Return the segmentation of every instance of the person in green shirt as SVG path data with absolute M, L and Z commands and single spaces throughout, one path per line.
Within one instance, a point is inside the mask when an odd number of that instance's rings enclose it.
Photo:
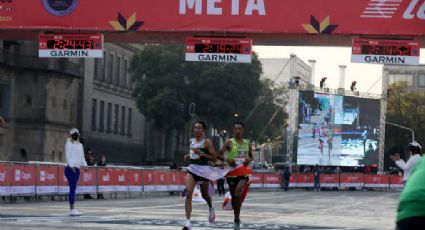
M 253 158 L 252 152 L 252 148 L 249 140 L 243 138 L 245 128 L 244 123 L 240 122 L 236 122 L 234 125 L 233 132 L 234 137 L 232 138 L 223 145 L 219 153 L 219 158 L 224 160 L 224 153 L 225 151 L 229 152 L 225 161 L 233 168 L 226 176 L 227 181 L 229 186 L 231 197 L 232 206 L 234 211 L 234 230 L 240 230 L 240 212 L 243 200 L 249 188 L 250 179 L 252 176 L 252 170 L 249 165 Z
M 425 229 L 425 159 L 421 158 L 414 167 L 413 171 L 408 180 L 400 196 L 397 213 L 397 230 L 408 230 Z

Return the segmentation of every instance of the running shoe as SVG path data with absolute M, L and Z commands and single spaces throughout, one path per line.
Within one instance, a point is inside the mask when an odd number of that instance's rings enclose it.
M 186 221 L 186 222 L 183 227 L 182 230 L 191 230 L 192 229 L 190 221 Z
M 215 222 L 215 218 L 216 218 L 215 212 L 213 207 L 212 206 L 209 210 L 209 221 L 210 223 L 214 223 Z
M 235 221 L 234 224 L 234 230 L 240 230 L 240 221 Z
M 69 216 L 80 216 L 83 214 L 76 209 L 73 209 L 69 212 Z

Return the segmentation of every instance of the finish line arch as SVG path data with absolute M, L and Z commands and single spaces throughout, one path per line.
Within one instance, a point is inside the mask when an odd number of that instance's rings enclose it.
M 415 39 L 421 41 L 421 47 L 424 47 L 425 19 L 425 2 L 417 0 L 314 0 L 212 0 L 105 0 L 101 2 L 94 0 L 51 0 L 29 1 L 8 0 L 0 2 L 0 39 L 25 39 L 36 40 L 39 32 L 73 33 L 100 32 L 104 34 L 106 41 L 137 42 L 182 42 L 186 36 L 236 36 L 253 38 L 255 45 L 320 45 L 349 46 L 353 37 L 367 37 L 401 39 Z

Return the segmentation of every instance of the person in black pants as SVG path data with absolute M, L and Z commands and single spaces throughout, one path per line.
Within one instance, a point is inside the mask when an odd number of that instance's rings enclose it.
M 219 196 L 224 195 L 225 195 L 225 190 L 224 186 L 225 180 L 224 178 L 219 178 L 221 179 L 217 180 L 217 187 Z
M 97 164 L 98 168 L 99 166 L 102 167 L 106 166 L 106 159 L 105 155 L 102 155 L 100 160 Z M 104 197 L 102 193 L 98 193 L 97 195 L 97 199 L 104 199 Z
M 284 191 L 288 191 L 289 187 L 290 178 L 291 174 L 288 167 L 287 166 L 284 170 L 283 177 L 283 187 Z

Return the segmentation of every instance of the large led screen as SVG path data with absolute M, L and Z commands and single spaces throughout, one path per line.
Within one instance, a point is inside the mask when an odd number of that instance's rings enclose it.
M 312 165 L 343 166 L 364 166 L 378 163 L 379 144 L 380 110 L 380 103 L 379 99 L 374 99 L 328 94 L 320 93 L 309 91 L 300 91 L 298 121 L 298 137 L 297 160 L 297 165 Z

